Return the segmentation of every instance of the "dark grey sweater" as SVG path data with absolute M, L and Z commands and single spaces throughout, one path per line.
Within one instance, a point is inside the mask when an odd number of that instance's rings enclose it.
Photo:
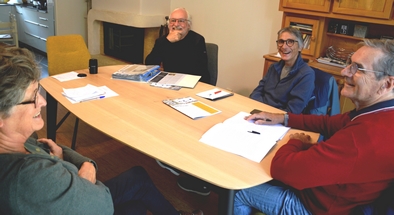
M 38 142 L 34 138 L 29 138 L 24 146 L 33 154 L 0 154 L 0 214 L 86 214 L 113 214 L 113 202 L 108 188 L 98 181 L 94 184 L 78 176 L 78 171 L 83 162 L 91 160 L 66 147 L 62 146 L 64 161 L 54 156 L 49 155 L 44 145 Z

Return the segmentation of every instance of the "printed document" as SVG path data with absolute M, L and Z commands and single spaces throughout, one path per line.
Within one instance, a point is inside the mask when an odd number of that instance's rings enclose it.
M 196 119 L 209 116 L 220 113 L 221 111 L 208 105 L 197 100 L 191 97 L 183 97 L 185 98 L 169 99 L 163 100 L 163 104 L 164 103 L 178 111 L 193 119 Z
M 195 86 L 198 82 L 201 77 L 202 76 L 191 75 L 187 74 L 175 73 L 163 72 L 161 72 L 158 74 L 150 80 L 149 79 L 149 83 L 154 84 L 157 86 L 160 85 L 168 85 L 184 87 L 189 88 L 194 88 Z
M 287 133 L 290 128 L 282 125 L 259 125 L 255 124 L 251 121 L 246 121 L 243 117 L 251 115 L 245 112 L 241 112 L 221 123 L 215 125 L 211 128 L 201 137 L 200 142 L 204 143 L 228 152 L 239 155 L 256 162 L 260 162 L 275 144 L 279 140 Z

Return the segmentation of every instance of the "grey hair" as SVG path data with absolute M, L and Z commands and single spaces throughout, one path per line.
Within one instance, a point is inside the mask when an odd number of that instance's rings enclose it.
M 379 80 L 386 75 L 390 76 L 394 76 L 394 40 L 386 39 L 365 39 L 360 43 L 361 45 L 373 48 L 378 49 L 383 53 L 383 56 L 379 58 L 375 58 L 372 66 L 374 71 L 380 71 L 383 73 L 375 73 L 377 80 Z
M 277 34 L 279 38 L 282 33 L 287 32 L 295 36 L 297 41 L 300 48 L 302 48 L 304 47 L 304 43 L 303 39 L 302 34 L 297 28 L 289 26 L 290 27 L 285 27 L 279 30 Z
M 184 8 L 182 7 L 178 7 L 180 8 L 176 8 L 170 13 L 169 18 L 171 18 L 172 13 L 178 10 L 182 10 L 186 13 L 189 26 L 191 27 L 192 24 L 191 17 L 190 13 Z
M 27 89 L 31 83 L 34 83 L 39 81 L 41 75 L 41 71 L 36 62 L 34 56 L 31 52 L 24 48 L 9 47 L 11 48 L 1 48 L 0 51 L 0 118 L 6 118 L 10 116 L 12 108 L 23 100 Z

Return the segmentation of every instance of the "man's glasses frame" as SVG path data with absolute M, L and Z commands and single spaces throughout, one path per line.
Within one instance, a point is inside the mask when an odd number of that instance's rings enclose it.
M 41 88 L 41 86 L 40 84 L 35 92 L 35 95 L 34 100 L 26 101 L 16 104 L 17 105 L 23 105 L 30 104 L 34 104 L 34 107 L 37 108 L 38 104 L 37 105 L 38 99 L 38 94 Z
M 387 75 L 387 73 L 386 72 L 370 70 L 369 69 L 361 68 L 360 67 L 357 63 L 353 62 L 352 63 L 351 57 L 350 55 L 346 62 L 346 68 L 348 68 L 351 73 L 354 74 L 358 71 L 378 73 L 384 73 L 382 74 Z
M 277 40 L 276 39 L 277 46 L 282 47 L 286 42 L 286 44 L 288 47 L 292 47 L 295 43 L 295 42 L 299 42 L 297 40 L 289 39 L 285 40 L 281 39 Z
M 184 24 L 188 22 L 190 20 L 186 19 L 180 19 L 170 18 L 169 21 L 169 23 L 174 24 L 177 22 L 181 24 Z

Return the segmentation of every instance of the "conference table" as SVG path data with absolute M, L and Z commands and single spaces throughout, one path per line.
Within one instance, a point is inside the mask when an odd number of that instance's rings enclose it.
M 282 111 L 238 94 L 216 101 L 212 101 L 196 96 L 197 93 L 213 89 L 214 86 L 200 82 L 192 89 L 188 88 L 183 88 L 177 91 L 163 88 L 153 87 L 146 83 L 111 79 L 112 74 L 126 65 L 98 67 L 98 74 L 89 74 L 88 69 L 80 70 L 75 72 L 87 74 L 88 77 L 62 82 L 52 77 L 43 78 L 40 82 L 41 86 L 45 89 L 47 101 L 47 137 L 56 141 L 57 104 L 59 103 L 81 120 L 107 135 L 136 150 L 170 165 L 188 174 L 212 184 L 216 188 L 219 198 L 219 214 L 233 215 L 234 194 L 236 190 L 252 187 L 271 180 L 270 171 L 271 160 L 279 147 L 287 142 L 291 133 L 300 132 L 299 130 L 292 129 L 276 144 L 262 161 L 258 163 L 199 142 L 202 135 L 211 127 L 235 115 L 241 111 L 246 112 L 256 109 L 273 112 L 281 113 Z M 221 111 L 221 113 L 203 118 L 193 120 L 163 103 L 163 100 L 186 97 L 192 97 Z M 62 95 L 63 88 L 73 88 L 86 86 L 88 84 L 96 86 L 105 86 L 120 95 L 112 97 L 73 104 Z M 318 134 L 307 132 L 314 140 L 318 139 Z

